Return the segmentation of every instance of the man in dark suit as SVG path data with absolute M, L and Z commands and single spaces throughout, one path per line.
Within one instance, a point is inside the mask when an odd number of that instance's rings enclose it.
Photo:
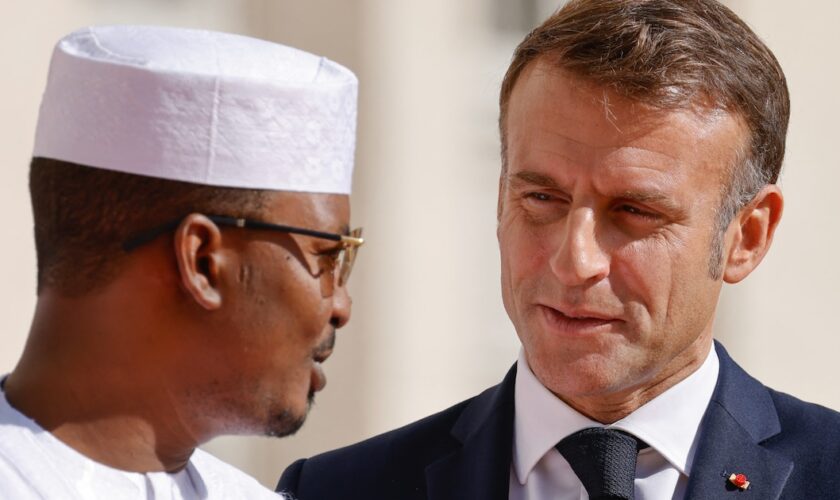
M 501 88 L 500 117 L 502 152 L 498 221 L 504 304 L 524 347 L 517 363 L 499 386 L 419 422 L 349 447 L 291 464 L 277 487 L 302 499 L 599 499 L 840 498 L 840 414 L 769 389 L 741 370 L 712 336 L 716 305 L 723 283 L 738 283 L 757 267 L 769 249 L 783 209 L 783 195 L 776 184 L 783 159 L 790 103 L 784 75 L 774 56 L 742 20 L 714 0 L 572 0 L 526 37 L 517 49 Z

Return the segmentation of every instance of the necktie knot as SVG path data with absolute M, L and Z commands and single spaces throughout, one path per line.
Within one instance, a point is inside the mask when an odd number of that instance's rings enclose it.
M 557 444 L 556 448 L 568 462 L 586 489 L 591 500 L 633 500 L 636 462 L 638 451 L 645 448 L 647 444 L 631 435 L 619 430 L 602 428 L 587 428 L 566 437 Z

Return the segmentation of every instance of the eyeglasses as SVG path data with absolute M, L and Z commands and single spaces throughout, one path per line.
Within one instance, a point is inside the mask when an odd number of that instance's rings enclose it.
M 208 219 L 219 225 L 250 229 L 277 231 L 308 236 L 333 241 L 339 242 L 340 246 L 333 251 L 323 254 L 319 260 L 319 271 L 317 275 L 320 279 L 322 297 L 327 298 L 333 295 L 336 285 L 340 287 L 344 286 L 349 278 L 359 248 L 364 242 L 362 236 L 362 228 L 353 229 L 348 235 L 327 232 L 235 217 L 215 215 L 205 215 Z M 180 218 L 141 233 L 125 241 L 122 246 L 125 251 L 129 252 L 153 240 L 164 233 L 175 230 L 184 218 Z

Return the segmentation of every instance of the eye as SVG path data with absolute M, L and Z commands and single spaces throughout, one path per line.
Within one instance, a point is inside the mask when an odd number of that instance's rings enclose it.
M 622 204 L 617 206 L 617 210 L 623 213 L 625 213 L 639 218 L 651 220 L 657 220 L 660 218 L 658 214 L 650 211 L 644 210 L 636 206 L 627 204 Z
M 528 200 L 532 202 L 539 203 L 545 203 L 552 202 L 561 201 L 559 198 L 551 194 L 543 192 L 526 192 L 523 197 Z
M 558 217 L 562 217 L 567 213 L 569 202 L 568 198 L 563 192 L 547 191 L 523 191 L 520 194 L 519 206 L 522 211 L 532 222 L 542 224 L 557 220 Z
M 335 260 L 339 255 L 343 249 L 343 246 L 337 246 L 318 252 L 318 255 L 325 258 L 329 258 Z
M 323 252 L 318 253 L 319 266 L 322 272 L 332 272 L 337 266 L 338 258 L 342 250 L 341 246 Z

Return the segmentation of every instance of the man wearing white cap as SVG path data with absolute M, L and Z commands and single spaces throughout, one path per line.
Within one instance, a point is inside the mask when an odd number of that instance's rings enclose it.
M 301 426 L 313 396 L 326 383 L 319 364 L 332 352 L 336 330 L 350 319 L 350 299 L 344 286 L 361 240 L 359 231 L 349 231 L 349 196 L 353 162 L 357 81 L 350 71 L 326 59 L 283 46 L 239 36 L 195 30 L 125 26 L 82 29 L 62 39 L 55 49 L 40 113 L 30 177 L 38 261 L 38 301 L 25 352 L 13 372 L 2 379 L 0 398 L 0 497 L 9 498 L 277 498 L 251 478 L 196 448 L 219 434 L 289 435 Z

